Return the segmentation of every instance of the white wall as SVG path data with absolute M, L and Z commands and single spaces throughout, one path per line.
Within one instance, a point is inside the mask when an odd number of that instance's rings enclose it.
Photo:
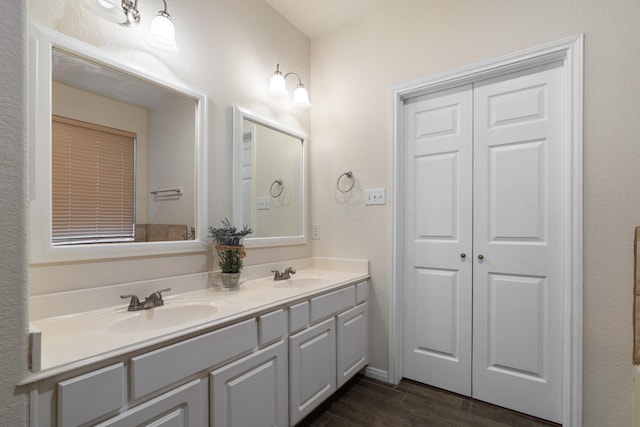
M 143 20 L 138 28 L 131 29 L 101 20 L 88 12 L 78 0 L 29 0 L 28 5 L 31 20 L 113 53 L 147 71 L 169 79 L 176 79 L 209 95 L 208 124 L 209 224 L 217 224 L 225 217 L 231 218 L 232 126 L 232 106 L 236 104 L 288 127 L 309 130 L 309 112 L 292 109 L 286 101 L 275 100 L 266 95 L 266 85 L 278 61 L 284 70 L 294 70 L 302 76 L 303 81 L 309 81 L 310 41 L 262 0 L 195 0 L 191 2 L 168 1 L 168 8 L 176 28 L 176 39 L 181 51 L 177 55 L 158 52 L 146 46 L 143 36 L 151 20 L 162 6 L 161 2 L 141 1 L 139 7 Z M 173 257 L 153 257 L 113 261 L 31 266 L 29 290 L 32 295 L 51 292 L 206 271 L 213 260 L 202 253 Z M 251 249 L 245 261 L 247 265 L 310 256 L 310 245 L 273 249 Z
M 640 224 L 640 119 L 640 80 L 637 75 L 640 68 L 640 3 L 634 0 L 528 1 L 485 0 L 397 0 L 383 5 L 365 18 L 313 40 L 311 54 L 313 93 L 311 162 L 312 178 L 311 223 L 320 223 L 321 239 L 313 242 L 313 255 L 369 259 L 373 286 L 371 310 L 371 366 L 387 371 L 388 310 L 390 282 L 390 205 L 365 207 L 361 197 L 362 188 L 390 187 L 389 90 L 393 85 L 581 33 L 585 33 L 584 192 L 584 426 L 631 426 L 633 410 L 632 324 L 633 236 L 634 226 Z M 358 182 L 349 201 L 336 196 L 335 179 L 345 170 L 352 170 Z
M 26 371 L 27 308 L 26 304 L 28 271 L 27 256 L 28 187 L 27 182 L 27 136 L 26 132 L 27 98 L 26 63 L 27 59 L 26 18 L 26 6 L 21 0 L 4 3 L 0 15 L 0 117 L 0 181 L 2 185 L 2 195 L 0 199 L 0 326 L 0 411 L 0 419 L 3 425 L 19 426 L 27 425 L 27 396 L 16 385 Z

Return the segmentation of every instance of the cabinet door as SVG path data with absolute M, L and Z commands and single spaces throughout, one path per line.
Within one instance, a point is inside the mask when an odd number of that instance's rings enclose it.
M 290 419 L 292 426 L 297 423 L 314 409 L 336 390 L 336 348 L 335 319 L 333 317 L 289 337 L 289 349 Z
M 206 390 L 206 381 L 197 379 L 157 397 L 117 416 L 97 425 L 98 426 L 121 427 L 139 426 L 156 427 L 175 427 L 198 426 L 206 425 L 206 411 L 202 404 Z
M 284 427 L 288 425 L 287 358 L 286 346 L 283 340 L 266 348 L 221 368 L 211 373 L 210 416 L 212 427 L 270 427 L 275 426 Z
M 337 316 L 336 332 L 337 334 L 337 387 L 341 387 L 361 369 L 368 364 L 368 307 L 366 302 Z

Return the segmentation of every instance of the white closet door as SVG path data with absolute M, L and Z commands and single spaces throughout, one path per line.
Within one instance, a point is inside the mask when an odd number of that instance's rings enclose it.
M 566 177 L 563 166 L 567 151 L 566 136 L 563 132 L 565 109 L 563 92 L 565 87 L 561 65 L 557 64 L 474 84 L 474 196 L 473 337 L 473 397 L 560 423 L 562 411 L 562 317 L 564 284 L 567 279 L 564 267 L 568 260 L 563 259 L 564 213 L 569 203 L 564 192 Z
M 405 106 L 405 176 L 404 256 L 405 296 L 404 376 L 416 380 L 466 395 L 471 394 L 471 378 L 472 230 L 472 87 L 468 85 L 462 87 L 408 100 Z

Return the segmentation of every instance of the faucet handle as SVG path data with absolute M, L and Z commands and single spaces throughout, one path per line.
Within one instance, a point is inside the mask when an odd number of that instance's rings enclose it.
M 155 299 L 155 305 L 153 306 L 159 306 L 164 304 L 161 293 L 163 292 L 167 292 L 171 291 L 171 288 L 165 288 L 167 289 L 158 290 L 152 293 L 150 297 L 148 298 L 152 299 L 151 298 Z
M 121 295 L 120 297 L 123 299 L 131 298 L 128 309 L 131 311 L 137 310 L 140 305 L 140 302 L 138 296 L 134 294 L 131 294 L 127 295 Z
M 293 267 L 289 267 L 284 271 L 288 271 L 291 274 L 295 274 L 296 272 L 296 271 Z

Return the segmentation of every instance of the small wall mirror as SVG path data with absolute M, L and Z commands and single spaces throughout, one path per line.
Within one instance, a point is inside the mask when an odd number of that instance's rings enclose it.
M 34 131 L 32 135 L 32 262 L 48 262 L 204 251 L 206 234 L 206 177 L 205 173 L 206 97 L 176 82 L 163 80 L 134 69 L 112 56 L 84 43 L 44 28 L 34 26 L 31 58 L 33 82 L 32 98 Z
M 272 121 L 257 116 L 239 107 L 235 107 L 233 118 L 234 162 L 233 197 L 233 214 L 235 226 L 250 225 L 254 233 L 244 240 L 247 246 L 269 246 L 303 244 L 307 242 L 306 231 L 306 199 L 307 138 L 304 133 L 290 129 Z

